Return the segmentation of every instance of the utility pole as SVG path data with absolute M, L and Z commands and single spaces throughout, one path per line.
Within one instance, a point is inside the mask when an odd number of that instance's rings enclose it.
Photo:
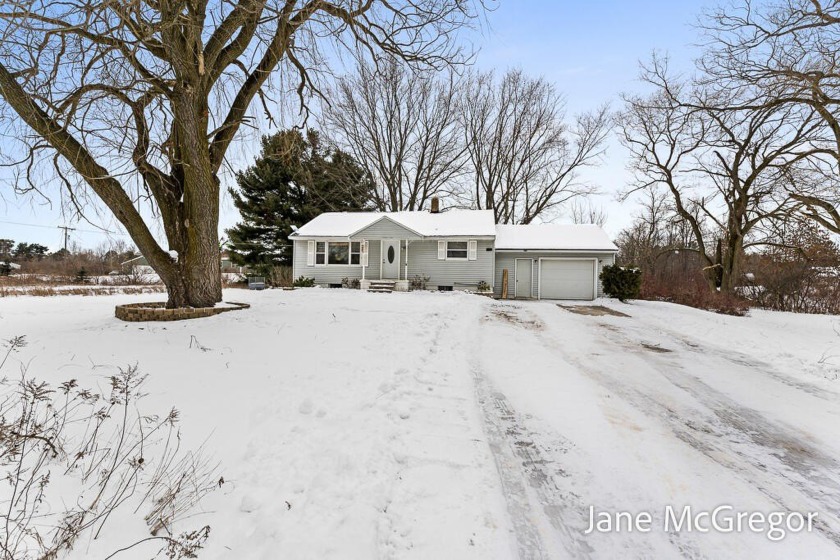
M 68 246 L 69 232 L 71 231 L 75 231 L 76 228 L 72 228 L 67 226 L 57 226 L 59 230 L 60 229 L 64 230 L 64 250 L 67 251 Z

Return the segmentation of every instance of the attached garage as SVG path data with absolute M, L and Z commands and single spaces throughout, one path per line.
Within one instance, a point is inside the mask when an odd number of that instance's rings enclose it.
M 602 267 L 614 263 L 618 249 L 601 228 L 594 225 L 542 224 L 538 225 L 496 225 L 494 293 L 498 297 L 504 298 L 566 300 L 592 300 L 602 295 L 599 277 Z
M 539 262 L 539 299 L 588 300 L 595 299 L 597 291 L 596 272 L 598 263 L 597 259 L 553 258 L 541 258 Z

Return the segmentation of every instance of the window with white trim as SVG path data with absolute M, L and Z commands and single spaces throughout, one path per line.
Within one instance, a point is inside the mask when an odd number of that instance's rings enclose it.
M 448 241 L 446 249 L 446 258 L 449 260 L 467 260 L 468 256 L 468 241 Z
M 361 242 L 317 242 L 315 249 L 315 265 L 358 265 L 362 264 L 362 253 Z

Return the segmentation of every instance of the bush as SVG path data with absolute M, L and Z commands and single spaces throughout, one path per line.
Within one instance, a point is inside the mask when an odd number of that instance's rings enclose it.
M 749 302 L 735 295 L 718 292 L 712 292 L 707 289 L 691 292 L 685 292 L 676 298 L 673 302 L 722 314 L 736 316 L 745 316 L 749 310 Z
M 9 276 L 11 273 L 12 269 L 10 264 L 5 262 L 0 262 L 0 276 Z
M 301 276 L 295 280 L 294 279 L 293 286 L 296 287 L 314 287 L 315 283 L 314 278 L 307 277 Z
M 489 292 L 490 290 L 490 286 L 488 282 L 481 280 L 477 285 L 477 291 L 480 292 Z
M 746 275 L 744 284 L 740 289 L 740 293 L 752 302 L 753 306 L 772 310 L 803 313 L 840 314 L 840 269 L 836 266 L 816 266 L 804 260 L 796 261 L 779 261 L 763 255 L 752 256 L 750 267 L 751 274 Z
M 424 276 L 416 275 L 409 280 L 409 288 L 411 291 L 420 290 L 425 290 L 427 283 L 431 278 L 428 276 Z
M 610 297 L 616 298 L 623 302 L 629 299 L 638 299 L 641 290 L 642 274 L 640 270 L 633 268 L 627 268 L 616 265 L 608 265 L 603 267 L 600 277 L 603 287 L 604 292 Z
M 80 284 L 85 284 L 89 282 L 90 278 L 87 271 L 83 267 L 76 272 L 76 273 L 73 279 L 73 283 Z
M 640 295 L 641 299 L 674 303 L 723 314 L 737 316 L 743 316 L 747 314 L 750 306 L 747 300 L 737 295 L 711 291 L 699 272 L 682 278 L 667 280 L 657 279 L 645 276 Z
M 146 285 L 156 283 L 159 281 L 155 274 L 148 274 L 143 272 L 144 268 L 139 266 L 133 266 L 129 267 L 126 267 L 124 271 L 111 279 L 111 283 L 118 285 Z
M 344 277 L 341 281 L 342 288 L 353 289 L 360 289 L 361 281 L 357 278 L 352 278 Z

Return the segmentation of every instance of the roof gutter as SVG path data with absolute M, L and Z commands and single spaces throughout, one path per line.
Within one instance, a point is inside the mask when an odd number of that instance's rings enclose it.
M 569 253 L 573 254 L 592 253 L 602 253 L 609 254 L 616 253 L 620 250 L 618 248 L 614 249 L 553 249 L 527 248 L 496 248 L 495 252 L 529 252 L 552 253 Z

